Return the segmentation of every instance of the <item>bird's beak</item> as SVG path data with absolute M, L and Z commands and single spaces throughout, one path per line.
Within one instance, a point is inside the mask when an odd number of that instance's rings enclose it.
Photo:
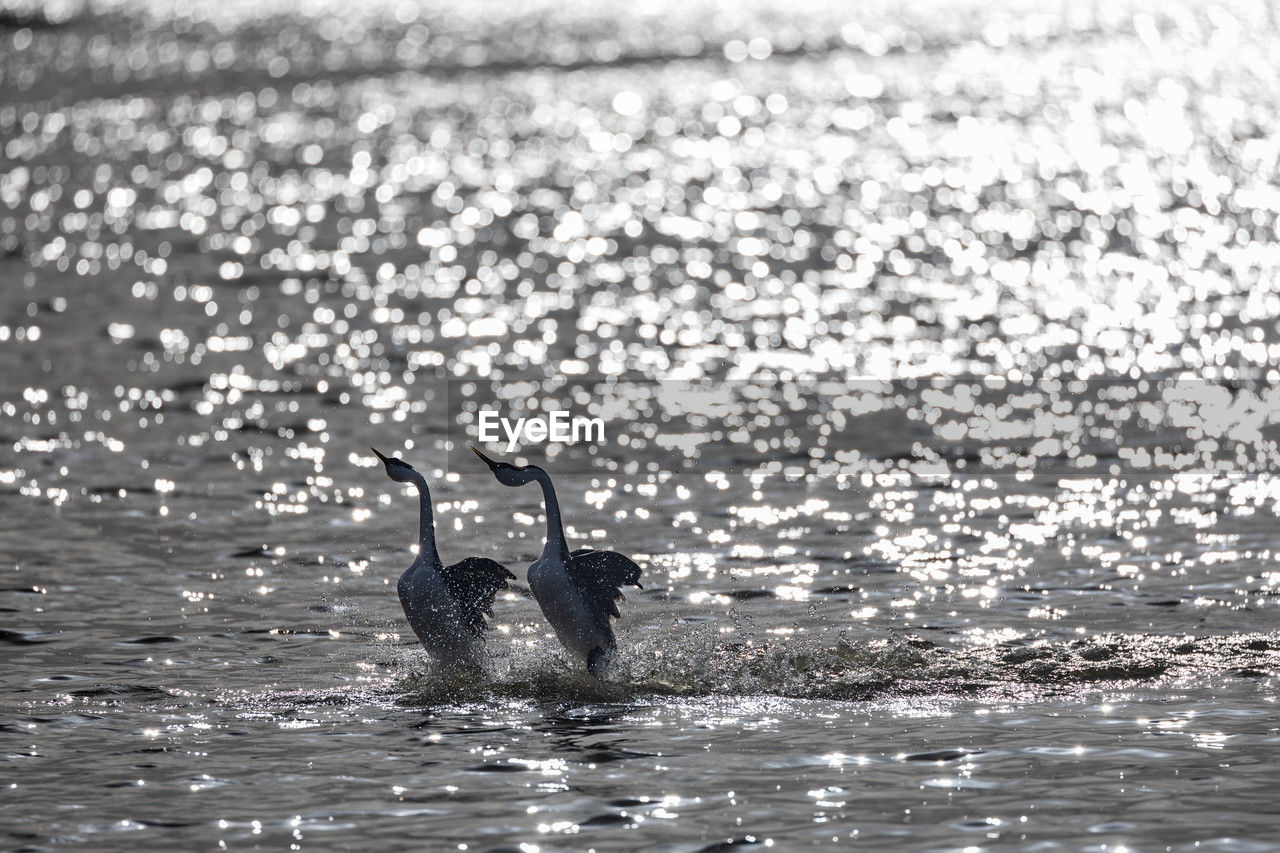
M 371 451 L 386 465 L 390 460 L 390 459 L 378 451 L 377 452 L 376 448 L 370 447 Z
M 497 467 L 498 463 L 488 457 L 472 445 L 467 446 L 488 465 L 491 470 Z

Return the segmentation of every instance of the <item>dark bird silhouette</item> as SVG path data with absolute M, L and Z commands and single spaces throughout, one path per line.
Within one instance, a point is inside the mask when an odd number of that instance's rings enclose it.
M 529 567 L 528 578 L 531 590 L 563 646 L 584 662 L 591 675 L 603 680 L 613 661 L 617 645 L 611 620 L 619 616 L 618 602 L 624 598 L 620 588 L 625 585 L 640 587 L 641 568 L 628 557 L 614 551 L 599 551 L 587 548 L 569 551 L 563 530 L 558 502 L 549 473 L 534 465 L 520 467 L 492 460 L 472 446 L 473 451 L 487 464 L 499 482 L 513 488 L 537 481 L 542 488 L 547 518 L 547 537 L 543 552 Z
M 413 563 L 399 578 L 397 592 L 408 621 L 424 647 L 437 661 L 451 665 L 475 666 L 483 662 L 484 633 L 488 626 L 485 617 L 492 615 L 492 604 L 497 591 L 507 587 L 507 581 L 515 576 L 493 559 L 472 556 L 450 566 L 443 565 L 436 546 L 432 506 L 428 486 L 423 475 L 399 458 L 390 458 L 371 448 L 384 465 L 388 476 L 394 481 L 415 483 L 420 500 L 419 553 Z

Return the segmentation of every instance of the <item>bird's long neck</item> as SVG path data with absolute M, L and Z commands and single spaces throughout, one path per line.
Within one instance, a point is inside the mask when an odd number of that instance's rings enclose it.
M 558 556 L 566 560 L 569 554 L 563 529 L 560 510 L 557 497 L 550 476 L 545 471 L 538 469 L 535 473 L 535 477 L 543 492 L 547 522 L 547 536 L 543 554 L 547 556 Z
M 419 473 L 414 480 L 420 499 L 419 557 L 438 564 L 439 559 L 435 537 L 434 522 L 432 504 L 429 490 L 426 479 Z

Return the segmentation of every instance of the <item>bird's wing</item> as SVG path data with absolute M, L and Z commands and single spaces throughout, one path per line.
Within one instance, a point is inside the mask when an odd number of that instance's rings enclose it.
M 640 586 L 641 568 L 629 558 L 617 552 L 580 549 L 572 554 L 567 567 L 568 579 L 584 596 L 590 609 L 595 612 L 603 612 L 617 618 L 620 614 L 616 603 L 624 597 L 619 587 L 626 585 Z
M 492 603 L 498 590 L 506 588 L 508 579 L 514 579 L 514 575 L 498 562 L 483 557 L 469 557 L 441 570 L 447 588 L 458 605 L 464 623 L 475 636 L 480 636 L 487 627 L 485 616 L 492 615 Z

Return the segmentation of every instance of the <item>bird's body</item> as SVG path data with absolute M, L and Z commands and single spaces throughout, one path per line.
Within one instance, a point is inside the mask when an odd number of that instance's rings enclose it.
M 617 602 L 623 598 L 620 587 L 624 585 L 640 586 L 641 568 L 631 560 L 618 552 L 581 549 L 570 552 L 564 535 L 557 498 L 549 474 L 536 466 L 517 467 L 493 461 L 475 451 L 490 467 L 499 481 L 505 485 L 516 486 L 537 481 L 542 488 L 547 517 L 547 537 L 543 552 L 529 567 L 528 576 L 531 591 L 561 644 L 573 655 L 584 662 L 592 675 L 601 678 L 607 673 L 616 650 L 616 642 L 611 619 L 619 616 Z
M 410 625 L 426 650 L 437 660 L 463 660 L 473 662 L 484 646 L 470 631 L 460 630 L 463 621 L 457 604 L 449 593 L 440 567 L 415 561 L 400 577 L 397 584 L 398 596 Z
M 442 566 L 417 561 L 400 576 L 397 585 L 398 596 L 410 625 L 426 650 L 436 660 L 471 665 L 480 663 L 483 659 L 484 644 L 482 636 L 467 628 L 462 608 L 448 587 Z
M 561 644 L 575 656 L 585 661 L 599 648 L 610 654 L 617 644 L 607 615 L 603 619 L 591 610 L 581 591 L 571 582 L 565 562 L 544 556 L 529 565 L 528 576 L 530 589 Z
M 400 577 L 397 584 L 398 596 L 411 627 L 427 652 L 439 662 L 450 665 L 477 666 L 484 661 L 484 633 L 488 626 L 485 617 L 491 614 L 492 602 L 498 590 L 505 588 L 514 575 L 494 560 L 478 557 L 469 557 L 453 565 L 445 566 L 439 556 L 435 540 L 434 523 L 429 489 L 423 476 L 401 460 L 386 457 L 374 450 L 386 467 L 388 475 L 397 482 L 413 482 L 419 491 L 420 508 L 419 553 L 413 563 Z

